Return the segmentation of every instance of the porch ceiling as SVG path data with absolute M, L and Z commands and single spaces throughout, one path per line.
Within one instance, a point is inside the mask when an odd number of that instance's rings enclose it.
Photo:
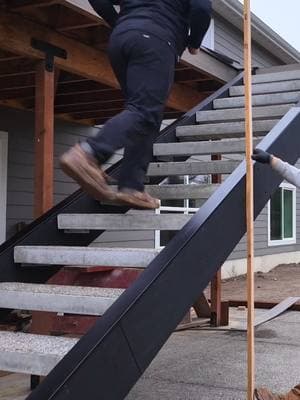
M 88 10 L 79 7 L 80 0 L 67 1 L 63 0 L 0 0 L 0 105 L 30 110 L 34 110 L 36 64 L 43 58 L 43 54 L 31 48 L 30 41 L 33 36 L 37 39 L 43 40 L 66 49 L 69 56 L 67 60 L 56 59 L 56 77 L 57 87 L 55 101 L 55 113 L 58 117 L 86 124 L 102 124 L 108 119 L 123 109 L 123 97 L 110 69 L 105 52 L 110 32 L 104 21 Z M 221 86 L 223 82 L 220 77 L 216 77 L 200 69 L 198 65 L 193 65 L 186 61 L 182 61 L 176 68 L 175 84 L 165 111 L 165 118 L 177 118 L 185 111 L 209 95 Z

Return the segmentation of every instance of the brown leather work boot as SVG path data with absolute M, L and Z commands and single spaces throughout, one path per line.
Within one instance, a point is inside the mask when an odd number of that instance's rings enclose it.
M 79 144 L 77 144 L 65 153 L 64 153 L 60 159 L 60 164 L 63 171 L 77 182 L 81 186 L 83 190 L 97 200 L 101 200 L 105 199 L 113 201 L 116 196 L 116 192 L 111 189 L 107 184 L 106 179 L 107 175 L 104 173 L 94 157 L 83 150 Z
M 127 205 L 133 208 L 140 209 L 155 209 L 160 207 L 160 200 L 151 196 L 147 193 L 128 189 L 123 190 L 116 193 L 116 203 L 124 205 Z
M 300 400 L 300 385 L 297 385 L 296 387 L 291 390 L 291 391 L 284 395 L 278 395 L 274 394 L 267 389 L 264 388 L 255 390 L 255 399 L 258 400 Z

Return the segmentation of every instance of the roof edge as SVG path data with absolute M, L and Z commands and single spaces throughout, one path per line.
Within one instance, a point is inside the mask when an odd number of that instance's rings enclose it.
M 254 41 L 274 55 L 286 64 L 296 63 L 300 63 L 300 52 L 291 45 L 271 28 L 252 12 L 252 37 Z M 237 0 L 213 0 L 213 10 L 231 23 L 241 31 L 243 31 L 243 13 L 244 9 L 242 3 Z

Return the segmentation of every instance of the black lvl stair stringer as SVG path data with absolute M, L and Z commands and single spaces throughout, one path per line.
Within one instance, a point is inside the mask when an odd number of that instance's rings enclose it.
M 66 356 L 33 393 L 26 400 L 81 400 L 85 398 L 91 400 L 119 400 L 123 399 L 148 366 L 188 310 L 227 258 L 246 231 L 245 218 L 245 189 L 246 167 L 244 161 L 199 210 L 186 226 L 182 229 L 150 264 L 137 280 L 121 296 L 95 325 Z M 292 164 L 296 162 L 300 155 L 300 106 L 293 107 L 261 142 L 260 148 L 273 153 Z M 255 217 L 256 218 L 283 179 L 268 167 L 255 163 L 254 174 Z

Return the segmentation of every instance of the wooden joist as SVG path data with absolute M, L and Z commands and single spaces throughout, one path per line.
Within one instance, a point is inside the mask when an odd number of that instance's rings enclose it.
M 58 85 L 58 94 L 74 94 L 83 92 L 104 91 L 108 91 L 115 90 L 108 86 L 89 80 L 70 81 L 66 80 L 65 81 L 59 80 Z M 0 92 L 4 90 L 13 89 L 33 88 L 35 85 L 35 72 L 34 72 L 24 74 L 15 76 L 15 75 L 10 76 L 0 77 Z
M 109 110 L 118 108 L 121 109 L 123 108 L 124 104 L 123 100 L 119 101 L 107 102 L 96 102 L 76 104 L 55 105 L 55 112 L 56 114 L 67 113 L 77 113 L 93 111 L 98 110 Z
M 10 78 L 16 76 L 23 76 L 29 74 L 35 73 L 35 70 L 36 60 L 29 59 L 24 57 L 22 57 L 19 59 L 10 60 L 5 62 L 0 62 L 0 78 L 4 78 L 8 77 Z
M 69 38 L 46 27 L 33 22 L 13 13 L 7 12 L 2 12 L 0 16 L 0 48 L 6 49 L 15 53 L 38 59 L 44 59 L 44 54 L 36 50 L 31 47 L 31 39 L 34 38 L 50 43 L 66 50 L 68 55 L 67 59 L 56 58 L 55 63 L 58 68 L 87 78 L 105 84 L 114 88 L 119 88 L 117 81 L 110 66 L 108 58 L 104 52 Z M 175 83 L 168 102 L 168 106 L 177 110 L 186 111 L 190 109 L 202 100 L 204 96 L 191 88 L 180 84 Z
M 21 11 L 39 7 L 47 7 L 52 5 L 61 3 L 61 0 L 10 0 L 7 2 L 10 10 L 15 11 Z
M 58 14 L 58 19 L 55 23 L 55 27 L 57 31 L 61 32 L 65 32 L 80 29 L 95 27 L 103 25 L 103 21 L 100 18 L 96 19 L 79 13 L 70 8 L 61 6 L 60 11 Z

